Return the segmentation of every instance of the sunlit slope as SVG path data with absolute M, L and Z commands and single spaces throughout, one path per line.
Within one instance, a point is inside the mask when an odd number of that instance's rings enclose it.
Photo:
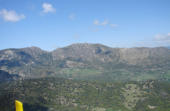
M 20 77 L 25 78 L 34 78 L 45 77 L 49 76 L 62 77 L 76 79 L 83 79 L 87 80 L 92 79 L 92 80 L 96 79 L 113 80 L 137 80 L 160 79 L 170 79 L 170 49 L 161 47 L 155 48 L 112 48 L 99 44 L 74 44 L 63 48 L 60 48 L 50 52 L 44 51 L 36 47 L 32 47 L 19 49 L 8 49 L 0 51 L 0 69 L 11 74 L 16 74 Z

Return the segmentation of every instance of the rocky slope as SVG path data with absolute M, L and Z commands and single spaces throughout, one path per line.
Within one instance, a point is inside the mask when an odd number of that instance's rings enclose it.
M 50 76 L 54 76 L 70 78 L 79 78 L 88 79 L 95 78 L 99 79 L 103 77 L 107 79 L 108 78 L 120 77 L 124 75 L 128 78 L 135 77 L 132 79 L 144 79 L 149 77 L 149 79 L 156 77 L 160 79 L 160 77 L 165 78 L 170 78 L 170 49 L 161 47 L 153 48 L 147 48 L 143 47 L 139 48 L 113 48 L 109 47 L 99 44 L 74 44 L 63 48 L 60 48 L 50 52 L 44 51 L 39 48 L 35 47 L 31 47 L 19 49 L 6 49 L 0 51 L 0 70 L 6 71 L 10 74 L 16 74 L 24 78 L 35 78 Z

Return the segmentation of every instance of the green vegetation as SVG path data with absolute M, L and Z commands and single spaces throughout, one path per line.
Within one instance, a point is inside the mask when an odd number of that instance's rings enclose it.
M 138 85 L 134 84 L 127 84 L 126 83 L 125 88 L 121 88 L 123 89 L 123 95 L 125 99 L 124 104 L 126 108 L 130 109 L 134 108 L 139 100 L 144 99 L 145 99 L 146 93 L 146 91 L 142 91 Z
M 24 104 L 25 111 L 170 111 L 170 49 L 161 47 L 155 48 L 112 48 L 99 44 L 74 44 L 67 47 L 57 49 L 51 52 L 47 52 L 35 47 L 16 49 L 8 49 L 0 51 L 0 110 L 5 111 L 14 111 L 14 100 L 16 99 L 21 100 Z
M 6 101 L 5 103 L 1 102 L 0 107 L 3 111 L 12 111 L 14 107 L 13 101 L 16 99 L 20 100 L 24 102 L 25 111 L 39 111 L 37 110 L 44 111 L 146 111 L 150 111 L 154 109 L 156 111 L 169 111 L 170 103 L 170 82 L 166 81 L 153 81 L 153 80 L 142 82 L 111 82 L 89 81 L 71 80 L 59 78 L 46 78 L 42 79 L 35 79 L 19 81 L 15 81 L 1 84 L 0 87 L 2 89 L 0 93 L 0 101 Z

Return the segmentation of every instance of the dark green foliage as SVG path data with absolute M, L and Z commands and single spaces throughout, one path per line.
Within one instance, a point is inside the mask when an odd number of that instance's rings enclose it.
M 0 102 L 0 108 L 4 111 L 13 111 L 14 100 L 17 99 L 24 102 L 25 111 L 64 111 L 83 111 L 81 110 L 88 111 L 99 110 L 103 111 L 103 109 L 107 111 L 115 111 L 119 110 L 124 111 L 151 111 L 148 106 L 153 107 L 155 111 L 168 111 L 170 106 L 169 102 L 170 98 L 170 82 L 166 81 L 151 81 L 153 80 L 142 82 L 112 82 L 88 81 L 84 81 L 70 80 L 59 78 L 46 78 L 42 79 L 35 79 L 19 81 L 15 81 L 1 84 L 0 88 L 5 90 L 1 91 L 0 101 L 5 101 L 5 103 Z M 138 87 L 136 91 L 140 90 L 142 96 L 138 97 L 138 101 L 135 107 L 130 107 L 130 109 L 126 107 L 126 103 L 124 95 L 124 89 L 127 84 L 135 85 L 135 87 Z M 10 105 L 11 107 L 7 107 Z

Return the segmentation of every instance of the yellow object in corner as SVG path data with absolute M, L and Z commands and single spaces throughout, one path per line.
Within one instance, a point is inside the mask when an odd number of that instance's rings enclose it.
M 15 100 L 15 105 L 16 111 L 23 111 L 23 106 L 22 102 L 21 102 L 17 100 Z

